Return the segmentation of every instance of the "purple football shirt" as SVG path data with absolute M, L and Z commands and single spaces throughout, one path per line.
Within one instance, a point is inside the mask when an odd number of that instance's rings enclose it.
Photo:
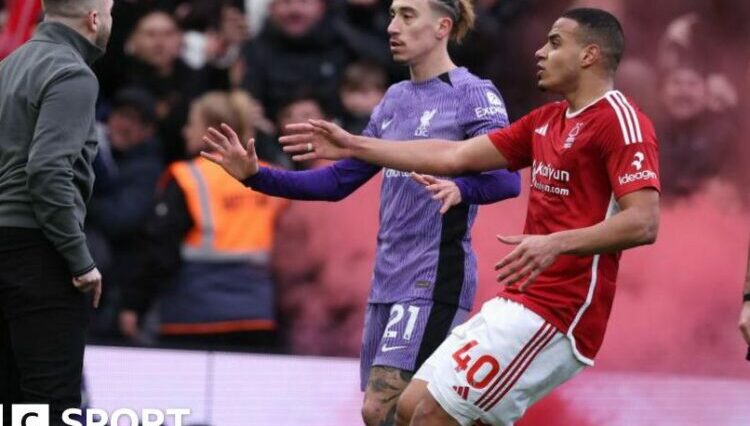
M 369 303 L 389 303 L 414 299 L 427 299 L 471 309 L 476 289 L 476 260 L 470 244 L 470 232 L 479 204 L 486 204 L 517 196 L 520 190 L 519 174 L 501 170 L 453 178 L 461 192 L 463 203 L 452 207 L 444 216 L 439 213 L 440 203 L 432 199 L 429 193 L 405 172 L 385 168 L 381 192 L 380 221 L 375 269 Z M 378 138 L 396 140 L 412 140 L 422 138 L 438 138 L 459 141 L 508 125 L 507 112 L 498 91 L 490 81 L 480 79 L 463 68 L 456 68 L 432 80 L 416 83 L 407 80 L 391 86 L 373 113 L 364 135 Z M 337 201 L 347 196 L 379 172 L 382 168 L 354 159 L 344 159 L 326 167 L 298 172 L 261 167 L 258 173 L 245 180 L 245 184 L 263 193 L 292 199 Z
M 385 168 L 381 192 L 380 221 L 375 269 L 369 303 L 389 303 L 414 298 L 429 299 L 470 309 L 475 295 L 477 278 L 476 259 L 471 246 L 470 231 L 479 206 L 463 203 L 453 207 L 444 216 L 439 213 L 440 205 L 429 197 L 424 187 L 409 177 L 409 173 Z M 508 125 L 506 109 L 499 93 L 491 82 L 479 79 L 464 68 L 456 68 L 447 73 L 424 82 L 404 81 L 391 86 L 373 114 L 364 134 L 387 140 L 410 140 L 426 138 L 436 138 L 459 141 Z

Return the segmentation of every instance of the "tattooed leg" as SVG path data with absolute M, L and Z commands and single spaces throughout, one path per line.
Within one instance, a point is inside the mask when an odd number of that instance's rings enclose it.
M 371 370 L 363 403 L 362 414 L 364 421 L 367 426 L 393 426 L 398 398 L 409 383 L 414 373 L 395 368 L 382 366 L 374 366 Z

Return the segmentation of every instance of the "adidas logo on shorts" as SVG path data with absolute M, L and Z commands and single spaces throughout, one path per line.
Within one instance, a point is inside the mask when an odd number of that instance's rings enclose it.
M 464 400 L 467 400 L 468 397 L 469 389 L 467 386 L 452 386 L 453 390 Z

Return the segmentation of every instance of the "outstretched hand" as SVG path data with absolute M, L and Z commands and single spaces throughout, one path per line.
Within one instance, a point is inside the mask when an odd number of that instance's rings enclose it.
M 518 236 L 497 236 L 498 240 L 505 244 L 517 246 L 513 251 L 496 264 L 495 270 L 500 272 L 497 278 L 498 283 L 510 286 L 520 282 L 519 290 L 523 291 L 530 284 L 548 267 L 549 267 L 562 252 L 555 238 L 551 235 L 520 235 Z
M 354 136 L 333 123 L 322 120 L 310 120 L 306 123 L 298 123 L 287 125 L 285 129 L 290 133 L 278 139 L 284 151 L 293 155 L 292 160 L 297 161 L 305 161 L 317 159 L 337 160 L 351 156 L 350 149 L 353 145 Z
M 210 151 L 201 151 L 200 155 L 208 160 L 221 166 L 228 173 L 236 179 L 241 181 L 257 173 L 259 168 L 257 155 L 254 146 L 255 141 L 251 138 L 247 143 L 247 147 L 243 147 L 236 132 L 229 126 L 222 122 L 220 131 L 210 126 L 206 135 L 204 135 L 203 140 L 212 150 Z
M 412 172 L 411 177 L 418 182 L 426 187 L 424 188 L 432 193 L 432 199 L 440 201 L 441 203 L 440 213 L 444 214 L 452 207 L 461 203 L 462 199 L 460 189 L 454 181 L 446 179 L 439 179 L 434 176 Z

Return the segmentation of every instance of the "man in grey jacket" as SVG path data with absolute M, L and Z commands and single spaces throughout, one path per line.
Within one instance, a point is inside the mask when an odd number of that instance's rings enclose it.
M 92 291 L 95 307 L 101 293 L 101 276 L 87 248 L 83 228 L 85 204 L 91 193 L 94 177 L 91 165 L 96 153 L 94 109 L 98 91 L 98 82 L 89 65 L 104 52 L 112 26 L 111 10 L 114 0 L 44 0 L 45 19 L 31 39 L 0 63 L 0 404 L 4 405 L 6 422 L 10 422 L 9 411 L 11 403 L 49 403 L 51 424 L 60 424 L 62 410 L 79 406 L 82 365 L 88 319 L 85 293 Z

